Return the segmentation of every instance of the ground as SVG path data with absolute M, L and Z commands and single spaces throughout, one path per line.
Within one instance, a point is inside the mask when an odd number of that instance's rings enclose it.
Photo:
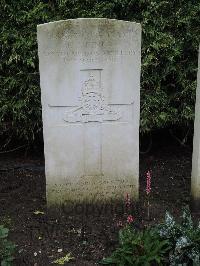
M 44 161 L 42 157 L 30 155 L 25 156 L 22 152 L 17 154 L 1 154 L 0 161 L 0 206 L 1 210 L 0 217 L 1 221 L 10 228 L 10 238 L 17 244 L 14 265 L 32 265 L 36 266 L 51 265 L 54 260 L 63 256 L 70 252 L 74 259 L 66 265 L 96 265 L 105 256 L 111 253 L 117 243 L 117 237 L 119 228 L 117 224 L 120 221 L 124 222 L 125 216 L 123 206 L 117 204 L 114 206 L 76 206 L 76 208 L 63 209 L 61 212 L 46 212 L 45 189 Z M 166 210 L 171 211 L 175 216 L 179 216 L 182 206 L 189 203 L 190 194 L 191 157 L 192 151 L 191 147 L 182 147 L 179 145 L 166 143 L 155 147 L 148 153 L 140 156 L 140 200 L 138 204 L 133 203 L 133 215 L 135 219 L 135 226 L 140 228 L 158 221 L 162 221 Z M 147 218 L 146 200 L 145 191 L 145 172 L 150 169 L 152 170 L 152 191 L 150 197 L 150 219 Z

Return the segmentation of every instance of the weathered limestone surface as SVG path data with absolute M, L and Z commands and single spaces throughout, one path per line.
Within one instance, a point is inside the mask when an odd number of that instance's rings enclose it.
M 191 190 L 193 207 L 199 211 L 200 211 L 200 52 L 199 54 L 199 58 L 198 63 L 199 69 L 198 67 L 197 84 L 196 99 L 195 116 L 194 131 L 193 150 L 192 170 L 191 186 Z
M 141 44 L 141 25 L 137 23 L 107 19 L 76 19 L 71 20 L 53 22 L 38 26 L 39 65 L 40 69 L 40 80 L 42 96 L 43 125 L 47 192 L 47 200 L 49 205 L 64 203 L 68 201 L 102 201 L 112 199 L 122 199 L 125 193 L 130 193 L 136 200 L 138 196 L 139 158 L 139 128 L 140 94 Z

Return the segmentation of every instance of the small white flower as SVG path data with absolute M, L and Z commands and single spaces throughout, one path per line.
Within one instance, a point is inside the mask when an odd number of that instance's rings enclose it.
M 183 236 L 179 238 L 176 243 L 176 249 L 181 249 L 190 245 L 191 243 L 190 239 L 189 239 L 185 236 Z
M 171 228 L 175 225 L 175 223 L 174 219 L 169 212 L 166 212 L 165 218 L 165 222 L 168 227 Z
M 200 220 L 197 228 L 198 229 L 200 230 Z
M 21 249 L 17 252 L 20 253 L 21 253 L 25 250 L 23 249 Z
M 59 253 L 63 251 L 61 247 L 59 250 L 58 248 L 58 251 Z
M 37 252 L 34 252 L 34 256 L 37 256 Z

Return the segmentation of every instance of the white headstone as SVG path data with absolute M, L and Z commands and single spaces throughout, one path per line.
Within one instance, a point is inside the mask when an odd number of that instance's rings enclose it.
M 199 70 L 198 68 L 197 82 L 196 101 L 195 114 L 194 133 L 193 148 L 193 152 L 192 169 L 191 188 L 192 199 L 193 203 L 193 207 L 200 210 L 200 52 L 199 54 L 199 58 L 198 62 Z
M 49 205 L 64 203 L 68 201 L 105 201 L 111 199 L 122 199 L 127 192 L 136 200 L 138 196 L 139 158 L 139 128 L 140 94 L 141 44 L 141 26 L 137 23 L 107 19 L 74 19 L 63 21 L 58 21 L 38 26 L 39 63 L 40 71 L 40 80 L 42 96 L 43 124 L 46 180 L 47 186 L 47 200 Z

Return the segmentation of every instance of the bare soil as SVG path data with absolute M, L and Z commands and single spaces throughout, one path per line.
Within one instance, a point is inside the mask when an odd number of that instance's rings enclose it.
M 25 157 L 23 153 L 15 154 L 2 154 L 0 158 L 0 223 L 3 223 L 10 228 L 10 237 L 17 245 L 14 264 L 18 266 L 29 265 L 39 266 L 48 265 L 56 265 L 52 263 L 55 259 L 65 256 L 69 251 L 75 259 L 66 265 L 97 265 L 101 259 L 111 253 L 114 248 L 117 244 L 118 233 L 119 229 L 117 223 L 126 219 L 126 210 L 123 204 L 116 203 L 112 206 L 108 204 L 103 206 L 87 205 L 71 206 L 70 208 L 55 212 L 46 210 L 45 189 L 44 158 L 38 156 L 29 155 Z M 155 147 L 149 154 L 141 155 L 140 162 L 140 199 L 138 204 L 132 203 L 132 214 L 135 218 L 135 226 L 139 228 L 162 221 L 166 210 L 171 211 L 175 216 L 179 216 L 182 206 L 190 203 L 190 186 L 191 164 L 191 156 L 192 152 L 191 147 L 182 147 L 179 145 L 169 145 L 168 143 Z M 145 172 L 150 169 L 152 170 L 152 190 L 150 198 L 150 219 L 147 219 L 146 199 L 145 190 Z M 199 217 L 198 213 L 195 218 Z

